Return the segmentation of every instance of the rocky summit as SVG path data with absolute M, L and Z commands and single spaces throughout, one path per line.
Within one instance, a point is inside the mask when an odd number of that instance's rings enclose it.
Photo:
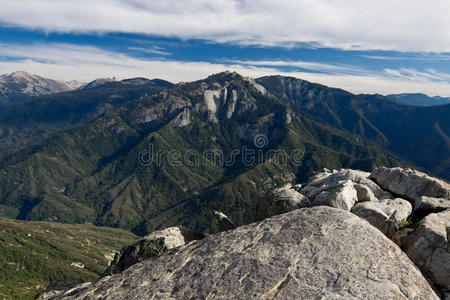
M 379 167 L 371 173 L 348 169 L 335 170 L 331 171 L 327 169 L 311 176 L 305 184 L 293 187 L 289 185 L 274 191 L 266 210 L 266 216 L 289 211 L 304 207 L 326 205 L 349 211 L 365 220 L 399 245 L 439 292 L 444 297 L 449 297 L 450 285 L 450 255 L 448 235 L 450 231 L 450 185 L 442 180 L 412 169 Z
M 403 252 L 392 242 L 367 222 L 346 211 L 328 207 L 316 207 L 307 209 L 302 209 L 270 218 L 263 221 L 211 236 L 177 249 L 157 258 L 137 264 L 121 273 L 103 278 L 93 284 L 83 284 L 54 299 L 184 299 L 188 298 L 203 299 L 320 299 L 354 298 L 365 299 L 438 299 L 420 272 Z
M 308 299 L 448 299 L 450 295 L 450 255 L 448 237 L 450 230 L 449 190 L 446 182 L 411 169 L 393 168 L 377 168 L 371 173 L 348 169 L 328 170 L 313 174 L 304 184 L 288 185 L 275 189 L 267 200 L 264 220 L 244 226 L 221 226 L 223 232 L 204 237 L 179 226 L 155 232 L 119 252 L 103 277 L 95 282 L 72 286 L 63 291 L 55 291 L 51 286 L 38 299 Z M 212 218 L 230 221 L 222 212 L 212 211 Z M 395 185 L 381 184 L 383 176 L 391 178 Z

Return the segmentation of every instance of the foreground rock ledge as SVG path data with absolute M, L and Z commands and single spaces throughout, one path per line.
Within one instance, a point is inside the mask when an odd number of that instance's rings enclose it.
M 121 273 L 106 277 L 96 282 L 70 290 L 56 299 L 211 299 L 291 299 L 324 297 L 324 299 L 344 298 L 373 299 L 438 299 L 419 271 L 402 251 L 391 241 L 366 221 L 343 210 L 323 206 L 297 210 L 256 223 L 208 237 L 173 250 L 160 257 L 139 263 Z

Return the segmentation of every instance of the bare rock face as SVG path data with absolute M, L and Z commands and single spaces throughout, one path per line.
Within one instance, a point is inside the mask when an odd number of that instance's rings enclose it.
M 348 181 L 341 181 L 336 184 L 329 187 L 316 196 L 312 202 L 313 206 L 325 205 L 345 210 L 350 211 L 353 206 L 357 201 L 357 193 L 352 183 L 349 179 Z
M 450 209 L 450 199 L 439 198 L 425 197 L 421 197 L 415 201 L 415 205 L 414 210 L 415 213 L 421 216 L 424 216 L 432 213 L 436 213 L 444 211 L 447 209 Z
M 301 185 L 295 185 L 294 187 L 290 184 L 288 184 L 283 187 L 276 189 L 273 193 L 272 205 L 269 209 L 279 213 L 283 213 L 291 211 L 297 209 L 311 206 L 311 203 L 307 197 L 297 191 L 301 188 Z M 275 213 L 271 213 L 270 216 L 275 215 Z
M 115 255 L 114 259 L 104 273 L 104 276 L 121 272 L 126 269 L 135 264 L 142 261 L 160 256 L 168 250 L 174 248 L 181 246 L 193 240 L 197 240 L 205 237 L 201 234 L 193 232 L 181 226 L 179 227 L 172 227 L 151 233 L 133 244 L 125 247 Z
M 370 201 L 372 202 L 364 202 L 357 204 L 352 208 L 351 212 L 362 218 L 366 219 L 369 223 L 380 230 L 384 234 L 390 237 L 397 231 L 401 221 L 406 220 L 412 212 L 412 205 L 408 201 L 398 198 L 393 200 L 382 200 L 378 202 Z
M 380 187 L 402 197 L 413 200 L 418 199 L 423 196 L 429 197 L 450 199 L 450 184 L 444 181 L 427 175 L 416 170 L 399 168 L 388 168 L 382 167 L 376 169 L 371 173 L 370 178 L 377 182 Z
M 91 284 L 73 289 L 54 299 L 207 299 L 211 298 L 228 299 L 419 299 L 438 299 L 422 275 L 405 254 L 391 241 L 367 222 L 348 212 L 330 207 L 316 207 L 297 210 L 229 231 L 220 233 L 170 251 L 155 259 L 137 264 L 118 274 L 103 278 Z
M 37 295 L 36 295 L 35 299 L 38 300 L 48 300 L 60 295 L 69 290 L 82 284 L 86 285 L 91 283 L 85 283 L 80 279 L 62 279 L 64 280 L 55 281 L 50 284 L 46 289 Z
M 179 127 L 183 127 L 187 126 L 191 123 L 190 116 L 190 111 L 188 108 L 184 108 L 183 111 L 178 114 L 170 123 L 171 124 L 174 126 Z
M 425 275 L 445 293 L 450 292 L 450 247 L 449 243 L 450 225 L 450 209 L 446 211 L 426 216 L 419 224 L 416 230 L 406 238 L 403 244 L 403 248 L 406 253 Z
M 412 228 L 403 228 L 405 229 L 401 229 L 396 232 L 395 233 L 391 238 L 391 240 L 395 242 L 399 247 L 402 247 L 405 243 L 405 242 L 409 237 L 410 234 L 414 232 L 414 229 Z
M 354 188 L 355 188 L 357 192 L 357 196 L 358 202 L 375 201 L 379 200 L 375 197 L 375 196 L 372 190 L 367 185 L 356 183 L 358 184 L 354 184 Z

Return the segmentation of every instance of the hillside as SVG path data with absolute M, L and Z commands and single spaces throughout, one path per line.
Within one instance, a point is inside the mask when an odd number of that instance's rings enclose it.
M 26 222 L 0 218 L 0 278 L 0 299 L 33 299 L 36 294 L 41 291 L 52 281 L 66 278 L 79 279 L 87 281 L 96 279 L 104 270 L 116 251 L 125 245 L 134 241 L 137 237 L 127 231 L 104 227 L 98 227 L 86 224 L 73 225 L 43 222 Z
M 136 99 L 147 94 L 152 94 L 171 86 L 169 82 L 157 79 L 144 81 L 136 79 L 131 79 L 115 82 L 108 82 L 92 88 L 53 94 L 34 98 L 30 100 L 0 109 L 0 157 L 10 155 L 21 149 L 30 148 L 36 144 L 52 137 L 57 133 L 86 123 L 98 117 L 106 111 L 127 101 Z
M 243 77 L 236 73 L 223 72 L 199 81 L 175 85 L 152 95 L 122 102 L 84 123 L 56 134 L 45 141 L 19 151 L 0 160 L 0 194 L 5 210 L 1 215 L 24 220 L 49 220 L 74 223 L 92 222 L 96 224 L 125 228 L 141 234 L 175 224 L 182 224 L 200 231 L 210 226 L 207 216 L 212 209 L 222 210 L 238 224 L 247 224 L 255 219 L 258 206 L 266 191 L 288 182 L 303 182 L 312 171 L 324 168 L 353 168 L 370 171 L 377 166 L 416 166 L 442 177 L 450 178 L 450 145 L 448 137 L 450 131 L 449 106 L 424 108 L 401 105 L 381 96 L 360 96 L 293 78 L 276 76 L 253 79 Z M 48 122 L 59 113 L 54 112 L 45 116 Z M 97 91 L 98 87 L 82 91 Z
M 409 106 L 398 104 L 388 98 L 377 95 L 355 95 L 340 89 L 333 89 L 294 78 L 275 76 L 271 76 L 256 80 L 278 97 L 289 103 L 299 113 L 336 128 L 342 129 L 357 135 L 365 137 L 374 142 L 379 146 L 400 155 L 402 159 L 411 162 L 429 173 L 443 178 L 450 179 L 450 121 L 450 105 L 423 107 Z

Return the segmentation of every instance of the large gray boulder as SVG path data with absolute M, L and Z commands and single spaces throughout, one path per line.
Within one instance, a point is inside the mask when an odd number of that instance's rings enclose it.
M 130 245 L 125 247 L 119 252 L 115 256 L 109 267 L 104 272 L 104 276 L 118 273 L 141 261 L 157 257 L 161 255 L 170 249 L 178 247 L 190 242 L 190 241 L 204 238 L 204 234 L 195 233 L 184 227 L 180 226 L 178 227 L 172 227 L 162 230 L 153 232 L 146 236 L 142 239 Z
M 366 219 L 370 224 L 379 229 L 384 234 L 390 237 L 397 231 L 401 222 L 406 220 L 412 214 L 412 205 L 407 201 L 400 198 L 390 200 L 383 200 L 376 202 L 372 201 L 359 203 L 352 207 L 351 212 L 362 218 Z
M 423 196 L 418 199 L 416 199 L 415 204 L 414 211 L 417 215 L 421 216 L 425 216 L 432 213 L 436 213 L 444 211 L 448 209 L 450 209 L 450 199 L 439 198 L 427 197 Z
M 450 247 L 449 243 L 450 225 L 450 209 L 443 212 L 429 215 L 422 219 L 415 231 L 406 238 L 402 246 L 404 250 L 409 257 L 430 280 L 444 292 L 450 292 Z
M 380 187 L 390 192 L 410 200 L 416 200 L 423 196 L 438 198 L 443 198 L 450 199 L 450 184 L 442 180 L 428 176 L 428 175 L 412 169 L 394 168 L 389 168 L 381 167 L 375 169 L 370 176 Z
M 357 201 L 357 192 L 354 186 L 352 181 L 349 180 L 345 181 L 341 181 L 327 187 L 315 197 L 312 201 L 312 206 L 317 206 L 324 205 L 342 209 L 348 211 L 350 211 L 353 206 Z
M 271 202 L 266 216 L 272 216 L 278 214 L 288 212 L 297 209 L 311 206 L 311 203 L 308 198 L 299 192 L 298 193 L 299 185 L 293 186 L 290 183 L 280 188 L 274 190 L 272 195 Z
M 174 249 L 155 259 L 137 264 L 118 274 L 103 278 L 89 285 L 73 289 L 56 299 L 262 299 L 438 299 L 422 275 L 400 248 L 367 222 L 349 212 L 329 207 L 316 207 L 297 210 L 270 218 L 261 222 L 239 227 L 233 230 L 209 236 L 202 240 Z
M 358 202 L 375 201 L 377 201 L 378 200 L 374 194 L 372 190 L 369 186 L 362 184 L 357 183 L 353 185 L 355 186 L 354 187 L 357 192 L 357 196 Z

